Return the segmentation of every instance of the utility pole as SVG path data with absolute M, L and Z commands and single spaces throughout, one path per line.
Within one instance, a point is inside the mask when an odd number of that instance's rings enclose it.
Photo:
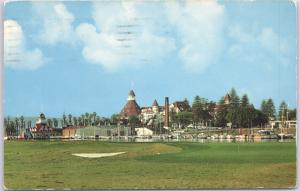
M 289 111 L 288 110 L 288 106 L 286 110 L 287 111 L 286 124 L 286 132 L 288 135 L 288 125 L 289 123 L 288 122 L 289 118 L 288 120 L 288 115 Z

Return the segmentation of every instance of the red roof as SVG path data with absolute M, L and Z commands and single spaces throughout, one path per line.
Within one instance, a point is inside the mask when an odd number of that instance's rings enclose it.
M 121 116 L 124 117 L 136 116 L 140 114 L 141 112 L 141 110 L 139 106 L 136 102 L 135 100 L 129 100 L 124 107 L 121 112 Z
M 181 111 L 189 111 L 190 110 L 190 106 L 184 101 L 177 101 L 173 103 L 174 107 L 176 107 Z
M 158 104 L 157 100 L 154 100 L 153 104 L 151 105 L 154 106 L 158 106 Z

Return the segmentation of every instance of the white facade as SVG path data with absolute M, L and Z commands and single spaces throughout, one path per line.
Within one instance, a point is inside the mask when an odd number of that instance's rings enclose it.
M 283 126 L 287 128 L 296 128 L 297 126 L 297 122 L 296 120 L 292 120 L 284 121 L 284 124 L 281 123 L 283 122 L 278 120 L 276 121 L 270 121 L 269 123 L 272 129 L 276 127 L 277 125 L 279 128 L 283 128 Z
M 153 135 L 153 131 L 147 128 L 135 128 L 135 130 L 137 134 L 137 136 L 152 136 Z

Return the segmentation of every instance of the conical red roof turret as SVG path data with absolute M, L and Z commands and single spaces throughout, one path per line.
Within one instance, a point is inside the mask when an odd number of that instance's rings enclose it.
M 135 100 L 135 95 L 133 91 L 134 90 L 131 90 L 128 95 L 128 99 L 126 100 L 128 100 L 126 104 L 123 108 L 121 112 L 121 116 L 125 118 L 127 118 L 131 116 L 138 116 L 141 112 L 141 110 L 139 106 Z
M 159 106 L 157 100 L 155 99 L 152 105 L 153 106 Z

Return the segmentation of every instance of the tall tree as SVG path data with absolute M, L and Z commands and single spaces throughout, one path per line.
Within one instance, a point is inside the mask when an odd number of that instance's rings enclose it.
M 261 111 L 259 110 L 255 110 L 253 116 L 253 121 L 252 125 L 254 126 L 258 126 L 262 127 L 264 125 L 268 123 L 268 116 Z
M 5 129 L 9 129 L 10 123 L 10 116 L 7 116 L 6 120 L 7 122 L 6 121 L 6 125 Z M 6 133 L 8 132 L 7 130 Z M 8 135 L 8 134 L 7 133 L 7 135 Z
M 191 108 L 189 102 L 187 98 L 185 98 L 183 102 L 183 110 L 185 111 L 189 111 L 187 112 L 191 111 Z
M 208 111 L 209 121 L 213 121 L 211 122 L 215 123 L 215 113 L 217 105 L 214 101 L 210 101 L 208 104 L 208 108 L 207 106 Z
M 72 115 L 70 113 L 68 116 L 68 124 L 71 125 L 72 125 Z
M 64 127 L 64 123 L 63 119 L 60 119 L 60 123 L 62 127 Z
M 93 122 L 93 125 L 96 125 L 96 121 L 97 113 L 95 112 L 92 113 L 93 120 L 92 124 Z
M 202 105 L 200 96 L 197 95 L 194 99 L 192 106 L 193 117 L 193 121 L 197 124 L 201 121 L 202 111 Z
M 20 128 L 23 129 L 25 128 L 25 125 L 24 116 L 21 116 L 20 119 Z
M 10 116 L 7 116 L 7 122 L 9 126 L 10 123 Z
M 288 116 L 288 120 L 296 120 L 296 117 L 297 113 L 296 109 L 292 109 L 294 110 L 289 110 Z
M 130 116 L 128 120 L 130 128 L 131 128 L 131 135 L 135 134 L 135 131 L 134 131 L 137 126 L 140 125 L 140 121 L 138 117 L 136 116 Z
M 288 106 L 287 105 L 285 101 L 282 101 L 279 107 L 279 114 L 278 118 L 279 120 L 283 120 L 283 121 L 287 119 Z
M 58 126 L 58 121 L 55 117 L 53 120 L 54 127 L 57 128 Z
M 110 117 L 112 118 L 110 119 L 113 124 L 117 124 L 119 120 L 120 116 L 119 114 L 114 114 Z
M 32 127 L 32 122 L 33 121 L 29 120 L 27 122 L 27 127 L 30 128 Z
M 242 97 L 241 104 L 241 126 L 244 127 L 249 127 L 250 125 L 250 106 L 249 99 L 247 95 L 248 94 L 244 94 Z
M 86 123 L 85 119 L 85 115 L 83 113 L 81 116 L 82 124 L 82 126 L 87 126 Z
M 228 112 L 226 117 L 227 121 L 232 123 L 232 126 L 237 128 L 238 127 L 240 126 L 241 117 L 240 112 L 240 101 L 239 97 L 236 92 L 234 88 L 232 88 L 229 94 L 230 98 L 230 104 L 229 102 Z
M 6 129 L 8 125 L 7 118 L 5 116 L 4 121 L 4 128 Z
M 177 113 L 177 119 L 181 127 L 184 127 L 192 122 L 193 118 L 193 113 L 191 112 L 184 112 L 186 111 Z
M 273 101 L 270 97 L 267 102 L 268 113 L 268 117 L 271 118 L 275 118 L 276 114 L 276 109 Z
M 47 123 L 48 127 L 52 128 L 53 127 L 53 123 L 52 119 L 48 118 L 47 121 Z
M 157 132 L 161 133 L 161 128 L 163 125 L 163 118 L 160 114 L 156 113 L 153 118 L 153 125 L 155 129 L 156 134 Z M 174 117 L 172 123 L 176 123 L 177 122 L 175 118 Z M 174 110 L 173 112 L 175 112 Z M 175 114 L 176 116 L 176 113 Z
M 275 108 L 273 100 L 270 98 L 267 100 L 263 100 L 261 104 L 261 112 L 268 117 L 268 121 L 270 119 L 274 119 L 276 111 Z
M 268 113 L 267 105 L 267 101 L 264 99 L 263 98 L 260 109 L 261 111 L 262 112 L 266 114 Z
M 211 117 L 209 111 L 209 106 L 210 104 L 207 99 L 196 96 L 194 99 L 192 106 L 193 120 L 194 122 L 198 124 L 199 122 L 203 124 L 207 122 L 207 121 L 211 119 Z
M 173 128 L 176 123 L 176 111 L 172 108 L 171 107 L 169 115 L 170 117 L 171 126 L 172 126 Z
M 84 126 L 84 122 L 82 116 L 79 116 L 78 119 L 78 125 L 80 126 Z
M 18 117 L 16 117 L 15 120 L 15 125 L 17 136 L 19 133 L 20 125 L 20 121 Z
M 67 118 L 65 114 L 65 112 L 62 117 L 62 122 L 63 120 L 62 126 L 66 126 L 67 119 L 65 118 Z
M 78 126 L 78 121 L 77 117 L 73 116 L 73 122 L 75 126 Z
M 89 126 L 89 116 L 90 116 L 88 112 L 86 112 L 85 115 L 85 122 L 86 126 Z
M 220 127 L 225 127 L 227 123 L 227 121 L 226 117 L 228 112 L 227 105 L 226 106 L 224 97 L 221 97 L 221 98 L 218 103 L 216 115 L 216 125 Z
M 6 129 L 6 132 L 8 136 L 11 136 L 16 135 L 17 129 L 15 125 L 15 122 L 13 121 L 9 121 L 9 123 Z
M 101 125 L 101 117 L 100 116 L 96 116 L 96 121 L 95 122 L 96 124 L 94 125 L 99 126 Z

